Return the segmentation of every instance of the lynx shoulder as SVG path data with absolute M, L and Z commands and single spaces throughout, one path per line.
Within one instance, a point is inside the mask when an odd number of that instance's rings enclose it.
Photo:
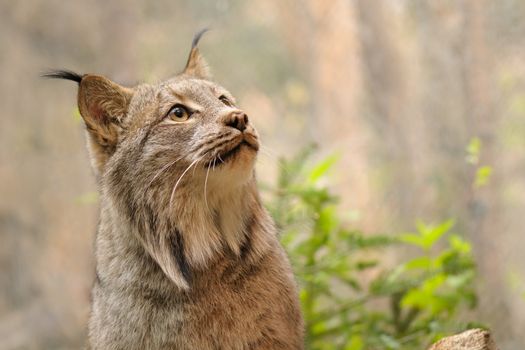
M 89 74 L 81 75 L 68 71 L 54 71 L 45 76 L 76 81 L 78 85 L 78 106 L 85 124 L 89 150 L 101 197 L 100 221 L 96 238 L 96 279 L 92 292 L 92 309 L 89 325 L 89 347 L 96 349 L 303 349 L 303 325 L 294 279 L 287 257 L 278 241 L 272 219 L 261 204 L 254 175 L 254 165 L 259 146 L 259 137 L 248 115 L 240 109 L 229 92 L 209 78 L 208 69 L 197 47 L 200 32 L 194 40 L 186 67 L 182 73 L 158 84 L 144 84 L 131 88 L 123 87 L 101 76 Z

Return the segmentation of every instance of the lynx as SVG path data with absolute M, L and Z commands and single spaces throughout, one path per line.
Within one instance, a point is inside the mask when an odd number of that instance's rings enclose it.
M 197 47 L 202 32 L 195 36 L 185 69 L 173 78 L 157 84 L 144 84 L 131 88 L 123 87 L 101 76 L 89 74 L 81 75 L 65 70 L 49 72 L 46 77 L 72 80 L 78 83 L 78 106 L 86 127 L 88 149 L 100 192 L 100 219 L 96 237 L 96 277 L 92 291 L 92 310 L 89 322 L 89 349 L 303 349 L 303 324 L 293 275 L 287 256 L 280 245 L 272 219 L 261 203 L 256 184 L 254 165 L 259 147 L 259 137 L 247 114 L 238 107 L 233 96 L 209 77 L 208 68 Z

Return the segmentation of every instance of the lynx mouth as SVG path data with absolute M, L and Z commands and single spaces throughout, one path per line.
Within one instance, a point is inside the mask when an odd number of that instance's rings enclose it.
M 251 151 L 258 152 L 258 145 L 252 143 L 244 139 L 232 148 L 223 152 L 219 152 L 217 156 L 213 160 L 206 163 L 206 167 L 214 167 L 222 165 L 227 163 L 232 160 L 245 148 Z

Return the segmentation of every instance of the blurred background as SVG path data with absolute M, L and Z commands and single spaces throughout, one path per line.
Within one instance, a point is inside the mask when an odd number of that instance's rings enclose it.
M 275 183 L 278 157 L 289 157 L 312 142 L 318 144 L 317 158 L 336 153 L 340 156 L 329 182 L 330 189 L 341 197 L 339 209 L 359 230 L 392 234 L 412 230 L 417 219 L 433 222 L 453 218 L 459 231 L 471 242 L 479 276 L 475 283 L 480 300 L 473 318 L 492 328 L 501 349 L 522 349 L 525 342 L 525 91 L 525 2 L 518 0 L 383 0 L 279 0 L 243 1 L 121 0 L 114 1 L 0 0 L 0 341 L 0 349 L 79 349 L 85 338 L 91 285 L 94 277 L 92 242 L 97 222 L 97 192 L 86 152 L 83 125 L 76 109 L 76 86 L 70 82 L 46 81 L 37 77 L 48 68 L 64 68 L 106 75 L 118 83 L 157 82 L 182 70 L 194 32 L 209 25 L 214 29 L 201 40 L 201 49 L 210 64 L 215 79 L 231 91 L 258 128 L 265 146 L 259 158 L 259 178 L 266 184 Z

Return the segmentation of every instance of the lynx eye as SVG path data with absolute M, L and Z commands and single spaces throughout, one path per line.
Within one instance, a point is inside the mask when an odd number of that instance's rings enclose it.
M 227 106 L 231 107 L 232 106 L 233 106 L 232 100 L 231 102 L 225 95 L 221 95 L 219 98 L 220 101 Z
M 191 114 L 186 107 L 180 104 L 175 104 L 169 111 L 167 115 L 167 117 L 174 121 L 180 122 L 185 121 L 189 118 Z

